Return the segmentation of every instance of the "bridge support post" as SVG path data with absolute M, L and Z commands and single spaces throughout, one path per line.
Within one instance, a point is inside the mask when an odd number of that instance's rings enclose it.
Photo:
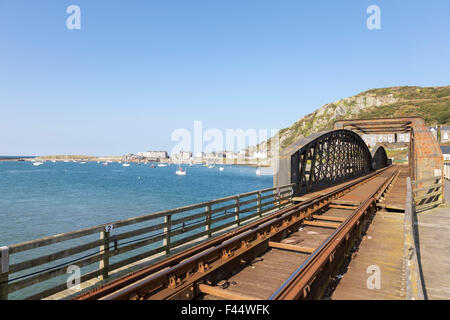
M 8 287 L 9 265 L 9 248 L 6 246 L 2 246 L 4 247 L 0 247 L 0 300 L 8 300 Z
M 105 230 L 101 231 L 100 234 L 100 240 L 104 240 L 102 245 L 100 247 L 100 252 L 104 252 L 104 257 L 99 263 L 99 269 L 102 270 L 102 274 L 100 275 L 100 279 L 103 280 L 108 278 L 109 274 L 109 252 L 110 236 L 110 232 L 105 229 Z
M 167 255 L 168 254 L 170 253 L 170 239 L 171 221 L 171 216 L 170 214 L 166 216 L 164 221 L 166 225 L 166 226 L 164 229 L 164 233 L 166 234 L 166 238 L 163 241 L 163 246 L 167 247 L 165 251 Z
M 278 187 L 289 184 L 293 183 L 295 184 L 293 187 L 294 193 L 296 196 L 300 192 L 299 187 L 298 179 L 300 174 L 299 153 L 297 152 L 290 156 L 280 156 L 277 160 L 277 168 L 276 172 L 274 176 L 274 187 Z
M 261 218 L 262 215 L 261 202 L 261 192 L 259 191 L 257 195 L 257 212 Z
M 235 207 L 234 212 L 235 210 L 235 221 L 237 221 L 237 225 L 239 228 L 240 224 L 239 210 L 240 211 L 239 197 L 236 197 L 235 202 Z
M 206 223 L 205 230 L 206 231 L 208 232 L 207 235 L 208 238 L 211 238 L 212 234 L 211 233 L 211 205 L 206 205 L 205 210 Z

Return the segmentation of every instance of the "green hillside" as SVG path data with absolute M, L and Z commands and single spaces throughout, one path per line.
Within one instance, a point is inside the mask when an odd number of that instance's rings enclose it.
M 339 119 L 373 118 L 407 116 L 411 116 L 415 115 L 423 117 L 426 121 L 428 125 L 441 125 L 450 124 L 450 86 L 440 87 L 421 87 L 404 86 L 400 87 L 396 87 L 373 89 L 363 92 L 357 95 L 324 105 L 312 113 L 307 115 L 296 122 L 291 127 L 280 130 L 280 142 L 282 148 L 286 147 L 299 138 L 304 137 L 316 132 L 332 129 L 334 122 Z M 262 149 L 266 147 L 266 143 L 270 145 L 271 141 L 263 142 L 259 147 Z

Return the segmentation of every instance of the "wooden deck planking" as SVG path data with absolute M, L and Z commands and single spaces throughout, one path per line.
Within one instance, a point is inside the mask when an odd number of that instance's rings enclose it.
M 398 176 L 395 180 L 392 186 L 384 197 L 384 199 L 380 202 L 380 206 L 387 209 L 397 210 L 401 211 L 405 211 L 406 197 L 406 180 L 409 175 L 408 167 L 404 166 L 399 166 L 400 172 Z
M 363 239 L 358 250 L 354 255 L 347 269 L 332 295 L 330 299 L 339 300 L 397 300 L 406 298 L 405 268 L 403 259 L 404 253 L 404 242 L 403 223 L 404 215 L 400 213 L 378 212 L 369 227 L 366 235 Z M 367 286 L 367 280 L 373 273 L 367 273 L 368 267 L 374 265 L 379 266 L 381 273 L 381 289 L 369 289 Z
M 233 293 L 251 296 L 262 299 L 267 299 L 280 286 L 281 286 L 290 275 L 309 255 L 295 252 L 278 249 L 271 249 L 256 259 L 252 264 L 245 267 L 238 272 L 227 279 L 231 285 L 226 289 Z M 211 298 L 204 296 L 205 300 Z

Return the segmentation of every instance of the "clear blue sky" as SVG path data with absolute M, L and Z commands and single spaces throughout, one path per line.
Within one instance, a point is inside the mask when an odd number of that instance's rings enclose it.
M 68 154 L 116 155 L 153 149 L 170 150 L 174 144 L 170 139 L 171 132 L 178 128 L 193 129 L 193 120 L 202 120 L 204 129 L 251 128 L 282 129 L 324 104 L 372 88 L 403 85 L 437 86 L 450 84 L 450 0 L 419 1 L 383 0 L 308 1 L 294 0 L 227 0 L 67 1 L 60 0 L 40 1 L 0 0 L 0 155 L 55 154 Z M 67 30 L 66 25 L 66 9 L 71 3 L 81 7 L 81 30 Z M 381 7 L 381 30 L 368 30 L 366 26 L 367 8 L 371 3 Z

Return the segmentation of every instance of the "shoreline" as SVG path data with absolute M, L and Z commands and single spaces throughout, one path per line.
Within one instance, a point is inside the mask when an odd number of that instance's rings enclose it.
M 117 162 L 125 163 L 148 164 L 156 164 L 161 163 L 178 165 L 179 164 L 187 165 L 191 164 L 196 165 L 206 165 L 209 163 L 216 166 L 225 165 L 248 166 L 258 168 L 258 167 L 265 168 L 272 167 L 270 159 L 266 159 L 263 163 L 248 159 L 244 160 L 234 159 L 201 159 L 183 160 L 181 161 L 168 159 L 152 160 L 126 160 L 121 157 L 105 156 L 106 157 L 83 156 L 37 156 L 32 158 L 26 157 L 27 158 L 20 157 L 0 158 L 0 161 L 27 162 L 43 161 L 44 162 L 50 161 L 63 162 L 78 162 L 82 161 L 87 162 L 106 162 L 119 163 Z

